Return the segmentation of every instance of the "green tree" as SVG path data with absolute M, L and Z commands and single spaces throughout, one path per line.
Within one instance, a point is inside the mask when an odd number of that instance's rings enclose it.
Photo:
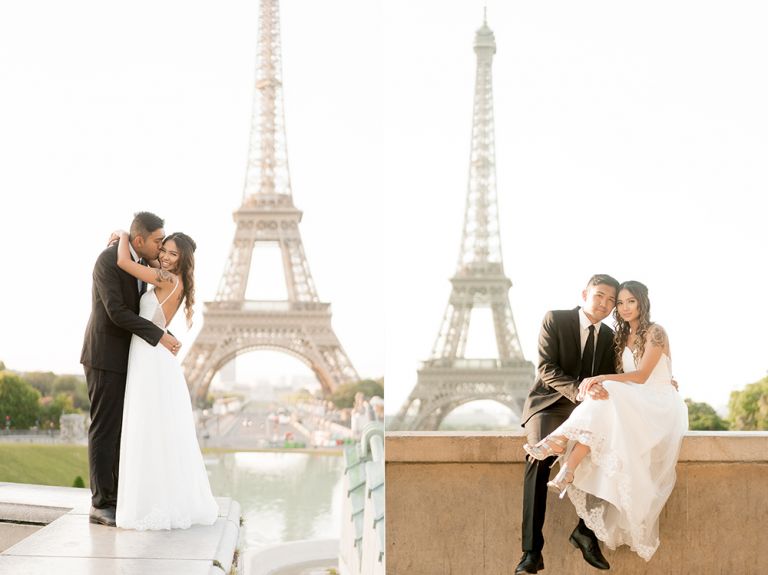
M 685 398 L 685 402 L 688 408 L 689 430 L 712 430 L 721 431 L 728 430 L 728 423 L 719 416 L 714 409 L 709 404 L 702 402 L 695 402 L 689 398 Z
M 768 430 L 768 376 L 756 382 L 748 385 L 741 391 L 733 391 L 730 396 L 729 407 L 729 418 L 731 422 L 731 430 Z
M 6 415 L 11 417 L 11 426 L 17 429 L 27 429 L 34 425 L 39 412 L 38 402 L 40 397 L 39 392 L 19 377 L 4 370 L 0 375 L 0 425 L 4 426 Z
M 41 396 L 49 396 L 53 395 L 54 389 L 54 383 L 57 377 L 53 372 L 27 372 L 22 374 L 23 379 L 30 385 L 37 390 L 38 390 Z
M 75 375 L 59 375 L 54 379 L 52 388 L 55 393 L 63 392 L 68 393 L 74 392 L 78 386 L 79 380 Z
M 384 397 L 384 391 L 383 380 L 372 380 L 368 379 L 354 383 L 344 384 L 338 387 L 331 395 L 330 399 L 336 407 L 340 409 L 353 407 L 354 402 L 354 398 L 357 392 L 362 392 L 366 398 L 370 398 L 374 396 Z
M 6 367 L 3 361 L 0 361 L 0 371 L 5 371 L 6 369 Z
M 313 399 L 313 396 L 307 389 L 303 388 L 297 391 L 284 394 L 280 396 L 280 400 L 285 402 L 294 404 L 308 401 Z
M 53 383 L 51 396 L 60 393 L 65 393 L 71 397 L 73 402 L 74 408 L 78 410 L 88 411 L 90 407 L 90 402 L 87 390 L 87 386 L 83 377 L 72 375 L 61 375 L 56 377 Z
M 72 487 L 79 488 L 84 488 L 85 486 L 84 480 L 83 480 L 82 476 L 78 475 L 75 479 L 73 483 Z
M 44 429 L 54 428 L 58 429 L 60 425 L 60 418 L 63 413 L 73 413 L 77 412 L 73 405 L 72 397 L 65 393 L 58 393 L 55 398 L 45 397 L 41 402 L 40 417 L 41 427 Z

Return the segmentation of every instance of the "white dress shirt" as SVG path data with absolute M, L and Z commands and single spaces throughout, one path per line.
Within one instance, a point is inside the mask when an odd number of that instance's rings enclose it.
M 580 335 L 581 351 L 583 355 L 589 333 L 588 327 L 593 324 L 595 328 L 594 337 L 594 341 L 595 349 L 596 351 L 598 333 L 599 333 L 602 322 L 594 324 L 590 321 L 583 309 L 579 308 L 578 312 L 580 325 Z

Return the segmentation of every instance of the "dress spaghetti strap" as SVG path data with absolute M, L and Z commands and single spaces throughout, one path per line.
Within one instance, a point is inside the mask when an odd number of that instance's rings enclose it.
M 161 302 L 160 303 L 160 304 L 161 309 L 162 307 L 175 292 L 178 287 L 179 283 L 181 282 L 177 279 L 173 289 L 167 297 Z

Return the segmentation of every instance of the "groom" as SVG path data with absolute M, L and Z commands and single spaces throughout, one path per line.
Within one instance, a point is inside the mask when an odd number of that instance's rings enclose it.
M 121 426 L 129 350 L 132 334 L 139 336 L 155 347 L 159 342 L 176 355 L 180 346 L 175 337 L 138 315 L 140 297 L 146 290 L 146 285 L 117 267 L 117 244 L 113 243 L 100 254 L 93 269 L 92 310 L 85 334 L 81 358 L 84 368 L 91 405 L 88 449 L 92 498 L 89 522 L 115 526 Z M 164 236 L 164 220 L 149 212 L 140 212 L 135 215 L 130 228 L 130 248 L 133 259 L 140 262 L 157 259 Z
M 586 377 L 615 373 L 613 341 L 613 330 L 601 323 L 611 312 L 615 305 L 619 283 L 610 276 L 602 274 L 592 276 L 582 294 L 584 304 L 572 310 L 548 311 L 544 318 L 539 338 L 539 361 L 535 381 L 525 401 L 521 421 L 526 431 L 529 444 L 534 445 L 562 424 L 576 407 L 579 383 Z M 553 457 L 540 461 L 528 457 L 524 474 L 522 540 L 523 555 L 514 573 L 535 573 L 544 568 L 542 553 L 544 540 L 542 532 L 546 510 L 547 488 Z M 597 569 L 609 569 L 609 565 L 602 554 L 595 533 L 581 519 L 568 540 L 580 549 L 585 560 Z M 597 383 L 589 392 L 597 399 L 608 399 L 607 391 Z

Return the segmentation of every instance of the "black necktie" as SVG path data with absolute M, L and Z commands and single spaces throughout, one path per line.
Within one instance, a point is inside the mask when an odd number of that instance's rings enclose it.
M 594 325 L 590 325 L 588 328 L 589 332 L 583 352 L 582 356 L 580 378 L 582 379 L 594 376 L 595 342 L 594 334 L 595 330 Z
M 146 290 L 146 282 L 143 282 L 145 281 L 139 279 L 139 291 L 140 295 L 143 295 Z M 138 263 L 143 266 L 146 266 L 146 261 L 142 258 L 140 258 L 137 263 Z

